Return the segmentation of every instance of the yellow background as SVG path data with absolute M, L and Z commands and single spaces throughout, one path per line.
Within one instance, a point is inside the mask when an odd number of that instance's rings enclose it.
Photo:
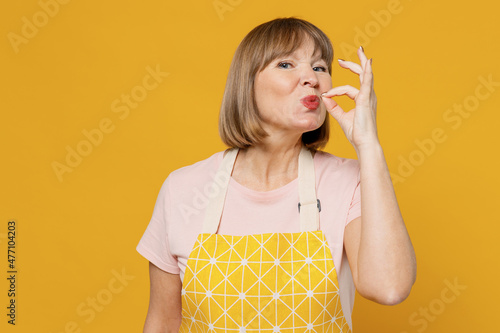
M 356 75 L 337 66 L 337 58 L 357 60 L 351 49 L 362 43 L 373 64 L 378 105 L 379 136 L 393 177 L 401 210 L 418 256 L 418 276 L 409 299 L 393 307 L 378 305 L 357 295 L 353 317 L 354 332 L 491 332 L 497 326 L 499 293 L 497 277 L 499 220 L 496 210 L 500 197 L 498 137 L 500 90 L 500 55 L 498 7 L 493 1 L 480 0 L 471 2 L 417 0 L 352 2 L 346 1 L 276 1 L 220 0 L 226 11 L 217 13 L 213 1 L 74 1 L 50 7 L 46 22 L 39 1 L 1 2 L 0 15 L 1 131 L 0 253 L 2 274 L 0 285 L 0 332 L 141 332 L 149 298 L 148 262 L 134 250 L 149 221 L 160 185 L 172 170 L 197 162 L 225 148 L 218 137 L 217 118 L 229 65 L 238 43 L 254 26 L 277 17 L 296 16 L 313 22 L 331 38 L 335 49 L 333 85 L 358 84 Z M 17 220 L 17 326 L 7 325 L 7 221 Z M 113 126 L 71 172 L 63 173 L 59 181 L 52 163 L 65 164 L 67 149 L 85 145 L 83 131 L 97 129 L 104 118 Z M 140 91 L 148 67 L 169 73 L 128 115 L 113 112 L 112 104 L 124 94 Z M 355 152 L 332 117 L 332 137 L 326 151 L 343 157 L 356 158 Z M 36 19 L 40 27 L 20 44 L 12 44 L 13 36 L 23 37 L 23 26 Z M 467 104 L 470 111 L 457 122 L 450 122 L 450 107 Z M 433 140 L 433 132 L 440 131 L 441 138 L 427 154 L 415 143 Z M 489 91 L 479 79 L 489 77 L 498 84 Z M 447 281 L 466 287 L 454 295 L 447 287 Z M 107 303 L 93 310 L 89 302 L 98 296 Z M 345 96 L 336 100 L 347 108 L 353 107 Z M 129 279 L 121 282 L 113 276 L 125 272 Z M 390 20 L 381 21 L 380 11 L 391 13 Z M 414 170 L 401 169 L 412 158 Z M 483 99 L 475 98 L 478 88 Z

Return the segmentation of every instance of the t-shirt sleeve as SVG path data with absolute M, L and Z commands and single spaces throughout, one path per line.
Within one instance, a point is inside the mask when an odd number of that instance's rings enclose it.
M 354 188 L 354 193 L 352 198 L 348 212 L 346 223 L 346 226 L 353 220 L 356 218 L 361 216 L 361 203 L 360 182 L 360 173 L 358 172 L 355 189 Z
M 139 253 L 159 268 L 167 272 L 174 274 L 179 274 L 180 270 L 178 264 L 177 258 L 171 254 L 169 247 L 168 236 L 167 232 L 171 217 L 170 210 L 171 199 L 170 192 L 170 179 L 167 177 L 161 188 L 155 204 L 151 220 L 137 246 L 136 249 Z

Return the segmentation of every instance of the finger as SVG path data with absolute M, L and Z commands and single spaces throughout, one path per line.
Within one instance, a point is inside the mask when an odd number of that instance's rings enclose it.
M 350 61 L 346 61 L 342 59 L 338 59 L 340 67 L 346 68 L 350 70 L 354 73 L 359 75 L 361 74 L 363 70 L 361 66 L 358 64 Z
M 340 96 L 345 95 L 354 100 L 359 92 L 359 90 L 349 85 L 343 85 L 345 86 L 340 86 L 333 88 L 327 92 L 322 94 L 321 97 L 326 98 L 330 98 L 336 96 Z
M 364 79 L 362 83 L 361 84 L 360 91 L 365 89 L 367 93 L 371 93 L 373 89 L 373 75 L 372 68 L 371 63 L 372 65 L 372 59 L 368 60 L 366 66 L 364 70 Z
M 335 111 L 336 111 L 336 109 L 340 110 L 340 111 L 344 112 L 342 108 L 332 99 L 326 98 L 328 99 L 324 99 L 324 103 L 328 112 Z
M 373 75 L 371 69 L 371 58 L 367 63 L 367 64 L 364 71 L 364 79 L 362 83 L 361 82 L 360 92 L 359 92 L 357 104 L 362 105 L 370 105 L 370 100 L 371 98 L 375 98 L 375 96 L 373 92 Z
M 371 78 L 371 89 L 373 92 L 374 87 L 374 83 L 373 72 L 372 64 L 373 58 L 370 58 L 368 64 L 369 62 L 369 74 Z
M 364 50 L 362 46 L 360 46 L 357 51 L 357 53 L 361 63 L 361 67 L 364 69 L 366 65 L 367 61 L 367 58 L 364 52 Z
M 363 76 L 363 68 L 358 64 L 350 61 L 346 61 L 342 59 L 337 59 L 339 60 L 339 64 L 341 67 L 349 69 L 354 73 L 359 75 L 360 83 L 361 83 Z

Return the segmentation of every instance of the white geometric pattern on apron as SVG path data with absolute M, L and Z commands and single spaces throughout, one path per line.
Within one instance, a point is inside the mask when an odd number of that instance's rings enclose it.
M 329 332 L 350 332 L 342 313 L 337 285 L 337 276 L 329 248 L 322 231 L 311 232 L 234 236 L 211 234 L 200 234 L 189 261 L 185 274 L 183 290 L 183 317 L 189 319 L 179 332 L 216 332 L 220 331 L 241 332 L 290 332 L 294 331 Z M 230 281 L 241 281 L 240 285 L 235 285 Z

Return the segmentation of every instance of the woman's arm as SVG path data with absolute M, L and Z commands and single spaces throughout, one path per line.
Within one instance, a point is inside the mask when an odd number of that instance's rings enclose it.
M 416 278 L 416 260 L 414 250 L 400 211 L 382 148 L 378 143 L 368 146 L 360 147 L 357 151 L 360 165 L 361 209 L 361 216 L 349 223 L 345 229 L 344 242 L 346 252 L 353 275 L 353 280 L 358 291 L 363 297 L 385 305 L 395 305 L 407 298 Z
M 178 274 L 170 274 L 160 269 L 150 262 L 149 264 L 150 282 L 150 298 L 149 307 L 143 331 L 145 333 L 163 333 L 178 332 L 181 324 L 181 292 L 182 284 Z
M 345 229 L 344 243 L 356 288 L 360 294 L 367 298 L 382 304 L 392 305 L 400 303 L 407 297 L 416 278 L 416 261 L 413 248 L 398 206 L 390 175 L 378 137 L 376 121 L 377 106 L 372 67 L 372 59 L 368 60 L 361 46 L 358 53 L 361 64 L 338 59 L 340 66 L 359 75 L 360 81 L 360 90 L 348 85 L 333 88 L 322 95 L 327 110 L 338 122 L 350 143 L 355 147 L 360 167 L 361 217 L 351 221 Z M 356 107 L 347 113 L 330 97 L 346 95 L 356 102 Z

